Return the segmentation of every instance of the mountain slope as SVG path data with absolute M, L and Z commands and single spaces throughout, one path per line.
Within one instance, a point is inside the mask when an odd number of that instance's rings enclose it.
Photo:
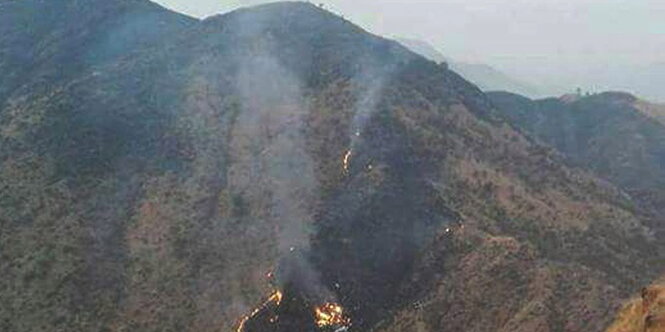
M 98 65 L 77 61 L 77 69 L 53 80 L 48 67 L 27 64 L 26 69 L 45 80 L 38 88 L 30 81 L 21 89 L 1 87 L 11 95 L 0 111 L 0 295 L 0 328 L 9 331 L 59 330 L 230 331 L 246 321 L 246 331 L 321 331 L 311 321 L 312 307 L 330 301 L 344 305 L 356 331 L 498 331 L 559 331 L 599 331 L 607 326 L 621 301 L 663 269 L 662 240 L 652 237 L 648 222 L 620 190 L 586 172 L 566 166 L 560 156 L 502 123 L 487 96 L 455 73 L 413 53 L 396 43 L 369 34 L 341 18 L 306 3 L 277 3 L 237 11 L 181 26 L 145 49 Z M 241 320 L 277 289 L 283 291 L 283 307 L 265 309 L 285 312 L 274 325 L 267 314 Z M 58 64 L 64 60 L 55 54 L 44 61 Z M 99 8 L 92 6 L 84 12 L 96 18 Z M 7 17 L 20 17 L 19 12 L 6 12 Z
M 665 125 L 665 105 L 647 102 L 642 100 L 638 100 L 635 104 L 635 108 L 649 116 L 659 121 Z
M 606 93 L 583 97 L 554 98 L 534 101 L 521 96 L 498 92 L 490 93 L 490 97 L 509 121 L 535 137 L 555 147 L 567 156 L 572 163 L 586 167 L 622 187 L 643 207 L 642 211 L 651 216 L 651 225 L 655 237 L 663 237 L 664 222 L 662 217 L 664 199 L 662 178 L 663 174 L 663 145 L 664 131 L 662 106 L 646 102 L 624 93 Z M 645 298 L 629 302 L 618 314 L 617 318 L 608 331 L 660 331 L 663 327 L 660 321 L 657 301 Z M 644 289 L 643 295 L 650 292 L 660 292 L 659 285 Z
M 81 70 L 103 65 L 155 44 L 194 23 L 193 19 L 174 13 L 166 11 L 157 5 L 148 1 L 135 0 L 109 1 L 94 0 L 78 1 L 57 0 L 51 1 L 28 0 L 24 1 L 7 1 L 0 4 L 0 69 L 3 74 L 0 78 L 0 102 L 4 102 L 10 93 L 24 84 L 30 83 L 35 85 L 70 79 Z
M 567 101 L 559 99 L 549 99 L 534 101 L 518 96 L 502 93 L 490 93 L 492 100 L 511 122 L 545 142 L 555 147 L 577 164 L 588 168 L 623 187 L 630 193 L 639 198 L 661 213 L 665 202 L 664 182 L 665 170 L 665 128 L 657 106 L 642 102 L 630 95 L 619 93 L 604 93 Z

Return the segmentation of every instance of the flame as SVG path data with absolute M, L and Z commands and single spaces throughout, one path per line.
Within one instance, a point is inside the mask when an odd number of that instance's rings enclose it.
M 352 150 L 348 150 L 345 154 L 343 158 L 343 168 L 345 173 L 348 173 L 349 171 L 349 167 L 350 159 L 352 154 Z
M 342 328 L 350 326 L 351 322 L 349 318 L 344 314 L 344 309 L 340 305 L 333 303 L 327 303 L 319 307 L 315 308 L 316 323 L 319 328 L 330 327 Z
M 246 323 L 260 312 L 270 304 L 273 303 L 277 306 L 279 306 L 283 298 L 283 294 L 280 290 L 275 290 L 270 296 L 267 300 L 253 310 L 250 314 L 245 316 L 241 319 L 236 332 L 242 332 L 244 329 Z M 271 318 L 271 322 L 273 322 L 272 320 Z

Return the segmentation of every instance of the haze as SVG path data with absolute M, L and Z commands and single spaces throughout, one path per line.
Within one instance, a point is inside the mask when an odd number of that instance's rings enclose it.
M 562 93 L 579 87 L 591 91 L 613 89 L 623 89 L 657 100 L 665 100 L 665 92 L 659 93 L 665 77 L 665 1 L 657 0 L 416 0 L 320 0 L 326 8 L 344 16 L 374 33 L 386 36 L 419 39 L 431 44 L 447 56 L 458 61 L 488 64 L 514 77 L 539 87 L 547 93 Z M 193 16 L 202 17 L 221 13 L 244 6 L 267 2 L 258 0 L 223 1 L 205 0 L 158 0 L 162 5 Z

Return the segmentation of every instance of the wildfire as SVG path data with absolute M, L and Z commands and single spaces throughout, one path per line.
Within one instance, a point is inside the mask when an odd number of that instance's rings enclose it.
M 281 302 L 283 297 L 283 293 L 279 290 L 275 290 L 270 296 L 270 297 L 259 306 L 253 310 L 250 314 L 245 316 L 241 319 L 236 332 L 242 332 L 244 329 L 246 323 L 255 316 L 259 313 L 265 308 L 273 302 L 276 306 L 279 306 Z M 270 322 L 274 322 L 272 318 Z
M 344 314 L 344 309 L 340 305 L 333 303 L 327 303 L 319 307 L 315 308 L 316 323 L 319 328 L 323 328 L 328 327 L 337 328 L 339 331 L 349 327 L 351 323 L 350 319 Z
M 346 174 L 347 173 L 349 172 L 349 165 L 352 152 L 351 150 L 348 150 L 345 154 L 343 158 L 343 168 Z

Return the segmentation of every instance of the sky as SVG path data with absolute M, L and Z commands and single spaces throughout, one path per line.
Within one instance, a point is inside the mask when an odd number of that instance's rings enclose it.
M 532 81 L 570 81 L 564 84 L 574 84 L 575 80 L 582 81 L 589 75 L 621 76 L 616 73 L 637 66 L 665 63 L 665 0 L 316 0 L 329 10 L 342 15 L 371 32 L 389 37 L 415 38 L 429 42 L 448 57 L 460 61 L 489 64 L 516 77 Z M 156 0 L 162 5 L 192 16 L 201 17 L 222 13 L 241 7 L 270 1 L 252 0 Z

